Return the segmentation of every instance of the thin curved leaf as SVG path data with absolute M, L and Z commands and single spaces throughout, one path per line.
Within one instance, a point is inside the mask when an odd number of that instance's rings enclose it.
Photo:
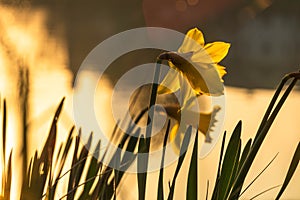
M 277 199 L 279 199 L 283 193 L 290 181 L 299 163 L 300 159 L 300 141 L 298 144 L 292 160 L 287 173 L 286 177 L 282 186 L 276 198 Z

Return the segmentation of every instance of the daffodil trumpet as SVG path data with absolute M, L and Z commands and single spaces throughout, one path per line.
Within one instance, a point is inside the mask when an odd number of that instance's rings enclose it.
M 177 154 L 179 153 L 181 144 L 186 130 L 185 129 L 190 125 L 195 128 L 198 129 L 199 132 L 203 134 L 205 138 L 204 141 L 207 143 L 211 143 L 213 139 L 209 133 L 213 132 L 217 121 L 216 116 L 218 112 L 222 109 L 218 106 L 214 106 L 213 110 L 209 112 L 202 112 L 198 113 L 190 110 L 184 111 L 186 116 L 182 118 L 181 111 L 179 105 L 175 105 L 171 104 L 173 105 L 165 105 L 164 107 L 164 111 L 165 109 L 167 115 L 174 120 L 174 125 L 171 130 L 169 136 L 169 140 L 172 144 L 173 149 Z

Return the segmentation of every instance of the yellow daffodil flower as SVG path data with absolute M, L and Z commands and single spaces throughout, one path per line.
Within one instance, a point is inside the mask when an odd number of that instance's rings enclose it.
M 209 134 L 216 122 L 215 116 L 220 109 L 220 107 L 214 107 L 211 113 L 198 113 L 188 110 L 191 106 L 188 102 L 194 96 L 206 95 L 219 96 L 224 93 L 223 81 L 222 77 L 226 74 L 225 68 L 218 63 L 225 58 L 230 48 L 230 43 L 220 42 L 216 42 L 205 44 L 204 37 L 201 31 L 196 28 L 189 30 L 183 42 L 177 52 L 167 52 L 163 53 L 158 56 L 158 60 L 167 60 L 169 65 L 173 70 L 169 70 L 169 71 L 158 88 L 158 94 L 168 94 L 179 90 L 180 89 L 184 96 L 181 108 L 173 106 L 165 107 L 166 112 L 171 118 L 175 119 L 175 124 L 171 129 L 169 138 L 173 145 L 175 152 L 179 153 L 180 148 L 187 126 L 180 126 L 180 123 L 191 125 L 205 135 L 206 142 L 210 142 L 212 139 Z M 180 120 L 181 116 L 180 113 L 184 108 L 186 112 L 190 112 L 186 118 Z M 185 77 L 190 85 L 190 89 L 184 84 L 182 84 L 182 77 Z M 197 123 L 194 119 L 200 119 Z
M 216 118 L 216 114 L 218 113 L 221 108 L 219 106 L 215 106 L 211 112 L 205 113 L 198 113 L 191 111 L 187 111 L 190 113 L 187 113 L 187 118 L 181 119 L 181 112 L 177 110 L 179 110 L 178 106 L 170 105 L 171 106 L 166 106 L 164 107 L 169 117 L 173 118 L 175 122 L 174 126 L 171 129 L 171 130 L 169 134 L 169 139 L 172 144 L 172 147 L 175 153 L 179 154 L 181 145 L 182 142 L 184 137 L 184 132 L 185 134 L 187 126 L 180 126 L 181 123 L 186 124 L 188 124 L 194 127 L 194 128 L 198 128 L 198 131 L 205 135 L 205 142 L 210 143 L 212 140 L 210 133 L 213 129 L 215 127 L 215 123 L 217 122 Z M 194 120 L 196 119 L 200 120 L 197 122 Z
M 216 42 L 205 44 L 202 32 L 196 28 L 189 30 L 181 46 L 178 50 L 178 52 L 166 52 L 159 55 L 158 59 L 163 60 L 168 60 L 169 66 L 179 72 L 179 74 L 174 71 L 169 71 L 159 87 L 158 88 L 158 94 L 170 93 L 172 91 L 176 91 L 180 89 L 180 85 L 178 76 L 181 75 L 185 76 L 197 96 L 202 94 L 218 96 L 223 94 L 223 81 L 222 77 L 226 74 L 225 67 L 218 64 L 227 54 L 230 47 L 230 43 L 220 42 Z

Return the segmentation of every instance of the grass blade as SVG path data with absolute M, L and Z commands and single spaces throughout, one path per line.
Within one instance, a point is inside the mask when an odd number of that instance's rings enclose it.
M 250 184 L 248 184 L 248 185 L 241 193 L 239 197 L 241 197 L 248 189 L 263 173 L 271 164 L 272 162 L 273 164 L 273 162 L 278 155 L 278 152 L 273 158 L 266 166 L 256 177 L 252 180 Z
M 281 186 L 279 185 L 275 186 L 274 186 L 265 190 L 254 196 L 249 199 L 250 200 L 252 200 L 256 198 L 269 191 L 277 188 Z

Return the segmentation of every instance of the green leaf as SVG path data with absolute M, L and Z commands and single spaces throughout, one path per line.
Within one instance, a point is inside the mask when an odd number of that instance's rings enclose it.
M 221 147 L 220 156 L 218 165 L 218 169 L 216 178 L 215 185 L 212 195 L 212 199 L 218 199 L 219 189 L 219 179 L 220 181 L 221 168 L 223 160 L 224 151 L 226 138 L 226 132 L 225 130 L 223 137 Z
M 2 129 L 2 144 L 3 162 L 5 163 L 3 163 L 5 166 L 6 158 L 6 132 L 7 118 L 7 114 L 6 101 L 4 98 L 3 105 L 3 114 Z
M 76 163 L 78 162 L 77 155 L 79 147 L 80 142 L 80 138 L 79 138 L 81 133 L 81 129 L 79 129 L 79 136 L 76 136 L 74 149 L 73 154 L 72 162 L 71 167 L 69 179 L 67 193 L 70 193 L 73 189 L 75 186 L 75 182 L 76 170 L 77 166 Z M 67 196 L 67 200 L 69 200 L 74 199 L 74 195 L 72 192 L 71 194 Z M 76 164 L 76 168 L 75 166 Z
M 41 180 L 40 167 L 40 162 L 38 158 L 37 151 L 36 151 L 34 156 L 32 160 L 31 170 L 28 170 L 28 175 L 27 180 L 23 181 L 21 192 L 21 199 L 26 199 L 41 198 L 42 194 L 34 191 L 35 190 L 39 189 L 45 185 L 43 185 L 40 184 Z
M 135 133 L 132 135 L 124 134 L 122 139 L 119 145 L 118 144 L 118 148 L 115 152 L 110 161 L 110 165 L 108 166 L 113 166 L 114 169 L 107 173 L 107 174 L 111 175 L 113 171 L 114 172 L 113 179 L 114 180 L 109 182 L 105 187 L 110 189 L 106 189 L 105 194 L 106 192 L 106 197 L 110 199 L 114 195 L 115 191 L 115 188 L 117 188 L 124 174 L 124 173 L 130 166 L 134 161 L 137 155 L 134 151 L 136 148 L 138 141 L 138 137 L 140 134 L 140 129 L 137 129 Z M 129 130 L 133 131 L 133 126 L 129 126 Z M 123 153 L 123 157 L 121 159 L 121 157 L 122 152 Z M 113 192 L 111 193 L 107 192 L 109 191 Z M 131 132 L 126 131 L 129 133 Z M 126 145 L 127 142 L 127 147 Z
M 271 114 L 271 110 L 272 111 L 275 104 L 284 86 L 289 79 L 294 78 L 294 79 L 291 85 L 290 83 L 291 88 L 293 88 L 297 81 L 297 73 L 292 73 L 285 75 L 282 79 L 279 85 L 278 85 L 274 95 L 273 96 L 265 114 L 262 120 L 258 130 L 255 138 L 257 138 L 257 137 L 262 130 L 266 124 Z
M 137 129 L 135 133 L 131 136 L 130 136 L 127 147 L 126 146 L 125 152 L 122 158 L 121 165 L 122 171 L 124 171 L 126 167 L 130 167 L 127 165 L 130 165 L 134 160 L 136 156 L 136 152 L 135 154 L 134 152 L 137 146 L 138 142 L 138 138 L 140 134 L 141 130 L 139 129 Z
M 240 140 L 241 133 L 242 123 L 240 120 L 239 122 L 235 128 L 229 142 L 225 153 L 224 160 L 222 166 L 219 184 L 219 194 L 218 194 L 220 199 L 226 199 L 227 196 L 231 188 L 233 182 L 231 181 L 235 178 L 235 174 L 237 167 L 238 163 L 240 154 L 241 138 Z
M 125 171 L 129 168 L 134 161 L 137 155 L 134 151 L 136 148 L 138 141 L 138 137 L 140 134 L 140 129 L 137 129 L 137 130 L 133 136 L 130 136 L 128 143 L 128 144 L 122 158 L 120 166 L 120 171 L 119 169 L 118 176 L 119 176 L 116 183 L 116 187 L 118 186 L 123 176 Z
M 297 81 L 297 78 L 294 78 L 293 80 L 285 91 L 274 109 L 273 108 L 282 89 L 284 84 L 286 83 L 288 79 L 293 78 L 293 74 L 290 74 L 283 78 L 282 80 L 274 95 L 272 100 L 266 113 L 262 121 L 259 129 L 255 137 L 255 138 L 248 155 L 242 166 L 239 171 L 236 179 L 233 185 L 233 187 L 232 191 L 240 191 L 244 183 L 244 181 L 255 158 L 268 132 L 276 117 L 285 101 L 295 85 Z M 239 194 L 239 193 L 234 192 L 230 194 L 230 199 L 234 199 L 238 198 Z
M 34 158 L 31 158 L 29 164 L 28 170 L 27 171 L 27 175 L 25 177 L 25 181 L 23 182 L 27 185 L 23 185 L 24 188 L 25 186 L 27 190 L 30 184 L 30 177 L 32 169 L 33 159 Z
M 63 152 L 61 157 L 57 162 L 58 172 L 56 176 L 55 181 L 52 187 L 51 188 L 52 195 L 54 195 L 55 192 L 57 187 L 58 182 L 65 174 L 62 177 L 61 175 L 63 168 L 65 165 L 67 156 L 69 152 L 70 148 L 71 145 L 73 140 L 72 135 L 75 128 L 74 126 L 73 126 L 70 131 L 66 141 L 65 144 Z
M 174 192 L 176 180 L 183 162 L 186 155 L 186 152 L 188 148 L 192 132 L 192 128 L 190 125 L 186 132 L 184 136 L 184 137 L 180 150 L 180 156 L 178 160 L 177 166 L 175 170 L 171 186 L 170 187 L 170 191 L 168 196 L 168 200 L 172 200 L 174 196 Z
M 114 200 L 116 200 L 116 195 L 117 187 L 117 183 L 118 185 L 120 180 L 119 177 L 119 172 L 121 160 L 121 153 L 122 153 L 120 148 L 118 148 L 115 154 L 115 158 L 114 171 L 113 169 L 114 173 L 114 181 L 111 182 L 114 184 L 113 188 Z
M 241 138 L 238 146 L 237 155 L 236 163 L 235 161 L 234 166 L 232 173 L 232 177 L 231 175 L 232 178 L 230 180 L 230 184 L 229 182 L 230 187 L 226 194 L 226 197 L 228 197 L 228 195 L 230 192 L 232 186 L 234 182 L 235 178 L 237 174 L 237 172 L 239 165 L 239 159 L 241 152 Z
M 6 174 L 5 170 L 6 162 L 6 116 L 7 118 L 6 109 L 6 102 L 5 98 L 3 102 L 3 106 L 2 127 L 2 166 L 4 166 L 4 169 L 2 171 L 2 187 L 0 191 L 3 192 L 2 190 L 7 186 L 5 186 L 6 182 Z
M 51 186 L 52 170 L 52 164 L 53 156 L 56 140 L 57 128 L 57 124 L 64 102 L 65 98 L 63 98 L 60 103 L 54 115 L 48 136 L 42 150 L 40 157 L 39 158 L 36 151 L 32 164 L 32 168 L 30 177 L 30 182 L 29 180 L 29 177 L 25 178 L 22 184 L 21 197 L 27 199 L 39 199 L 43 197 L 43 193 L 46 188 Z M 49 181 L 47 184 L 46 181 L 49 175 Z M 30 184 L 25 186 L 29 182 Z
M 98 181 L 92 195 L 92 199 L 94 199 L 100 197 L 100 199 L 106 198 L 109 199 L 114 195 L 114 184 L 117 183 L 119 184 L 120 177 L 123 176 L 123 171 L 121 174 L 120 171 L 116 182 L 113 181 L 115 181 L 114 177 L 113 180 L 109 182 L 109 177 L 111 177 L 114 171 L 115 170 L 108 166 L 112 166 L 114 166 L 119 153 L 120 149 L 122 149 L 126 143 L 130 135 L 119 133 L 123 135 L 122 136 L 121 140 L 119 143 L 118 148 L 110 160 L 109 164 L 102 172 L 100 167 L 100 170 L 102 175 L 100 179 Z M 106 154 L 106 150 L 100 162 L 101 164 L 105 158 Z M 128 130 L 133 130 L 133 126 L 128 125 Z M 117 127 L 117 126 L 115 126 L 114 132 L 116 135 Z M 130 133 L 129 131 L 126 132 Z
M 6 168 L 7 166 L 7 172 L 5 185 L 4 188 L 5 186 L 4 191 L 4 198 L 9 200 L 10 198 L 10 194 L 12 175 L 12 152 L 11 150 L 8 161 Z
M 82 177 L 84 168 L 85 168 L 88 155 L 92 141 L 92 138 L 93 134 L 91 133 L 88 140 L 87 144 L 85 144 L 82 148 L 79 157 L 78 161 L 79 159 L 80 165 L 79 163 L 75 169 L 76 170 L 75 172 L 74 179 L 75 179 L 73 183 L 74 183 L 73 191 L 72 194 L 75 194 L 77 190 L 76 190 L 79 184 L 80 180 Z
M 138 154 L 137 161 L 138 172 L 137 174 L 138 184 L 138 188 L 139 200 L 143 200 L 145 199 L 146 185 L 147 172 L 147 168 L 146 164 L 149 162 L 144 159 L 148 159 L 148 155 L 147 157 L 143 157 L 148 153 L 147 151 L 146 144 L 146 140 L 142 135 L 139 142 L 138 150 L 139 156 Z
M 207 186 L 206 190 L 207 188 L 206 193 L 206 198 L 204 199 L 208 200 L 209 186 L 209 180 L 207 180 Z
M 163 200 L 164 198 L 163 182 L 164 166 L 164 162 L 166 147 L 169 134 L 170 125 L 170 121 L 169 119 L 167 126 L 167 127 L 164 138 L 163 145 L 163 149 L 161 161 L 160 171 L 159 175 L 158 188 L 157 199 L 159 200 Z
M 249 139 L 242 153 L 242 155 L 238 164 L 238 167 L 236 171 L 236 175 L 239 174 L 240 171 L 242 166 L 247 158 L 248 155 L 251 148 L 251 145 L 252 139 Z M 236 188 L 231 190 L 231 194 L 229 195 L 233 195 L 240 194 L 242 187 L 242 185 L 240 185 L 240 186 Z
M 198 198 L 198 175 L 197 171 L 198 167 L 198 131 L 197 131 L 194 144 L 192 156 L 189 170 L 187 188 L 187 194 L 186 199 L 191 200 L 197 200 Z
M 239 162 L 238 172 L 239 172 L 248 155 L 251 147 L 252 139 L 249 139 L 246 145 L 245 146 L 243 151 L 242 154 L 241 158 Z
M 276 185 L 278 186 L 274 186 L 263 191 L 258 194 L 257 194 L 249 199 L 250 200 L 252 200 L 264 194 L 269 191 L 277 188 L 281 186 L 282 185 Z
M 286 177 L 282 186 L 276 198 L 277 199 L 279 199 L 288 185 L 297 167 L 299 163 L 300 157 L 300 141 L 298 144 L 292 160 L 287 173 Z
M 152 122 L 151 125 L 147 126 L 146 130 L 145 139 L 141 136 L 139 143 L 138 152 L 139 154 L 137 159 L 138 171 L 137 177 L 138 179 L 139 199 L 140 200 L 144 200 L 145 198 L 146 187 L 147 173 L 149 154 L 151 138 L 152 128 Z M 149 107 L 150 108 L 154 105 L 155 105 L 157 95 L 157 91 L 158 85 L 156 84 L 157 82 L 158 84 L 161 65 L 162 64 L 159 60 L 156 64 L 155 71 L 153 79 L 153 84 L 152 85 L 150 98 Z M 154 117 L 154 109 L 150 109 L 148 112 L 148 117 L 147 124 L 150 124 L 151 119 L 155 118 Z M 142 156 L 139 155 L 141 154 Z
M 226 132 L 225 130 L 224 135 L 222 141 L 221 149 L 220 154 L 219 162 L 218 164 L 217 179 L 220 177 L 221 171 L 223 160 L 225 146 L 226 136 Z
M 91 159 L 90 163 L 87 169 L 88 169 L 87 176 L 86 174 L 84 188 L 82 193 L 79 198 L 79 200 L 86 200 L 88 197 L 90 191 L 94 182 L 94 180 L 97 176 L 98 170 L 99 172 L 100 165 L 98 162 L 99 153 L 100 147 L 100 141 L 99 141 L 96 146 L 95 151 L 94 149 L 94 154 Z
M 96 187 L 92 195 L 92 198 L 95 199 L 99 198 L 101 199 L 105 199 L 106 196 L 108 200 L 109 199 L 111 199 L 112 194 L 113 196 L 113 191 L 110 190 L 112 189 L 106 189 L 109 188 L 107 184 L 108 184 L 108 180 L 113 171 L 113 169 L 109 167 L 105 167 L 107 168 L 101 174 L 103 175 L 99 179 L 97 183 Z M 108 196 L 109 194 L 109 197 L 107 197 Z

